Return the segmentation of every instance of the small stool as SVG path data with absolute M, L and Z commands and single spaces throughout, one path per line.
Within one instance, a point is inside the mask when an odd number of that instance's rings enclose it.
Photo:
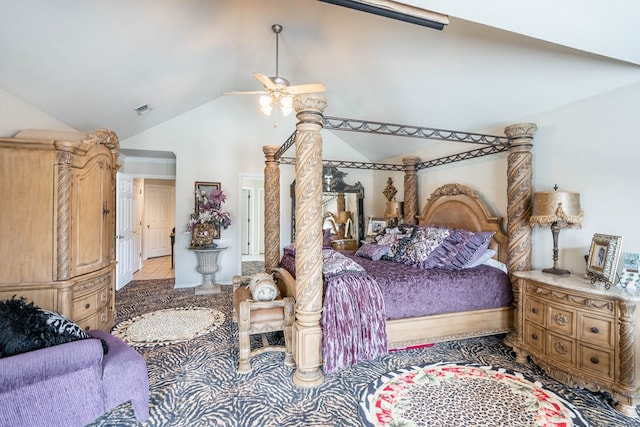
M 239 334 L 238 340 L 239 354 L 238 373 L 251 373 L 251 358 L 267 351 L 285 351 L 284 365 L 289 366 L 295 366 L 291 347 L 292 333 L 292 327 L 294 320 L 295 306 L 294 299 L 289 296 L 280 296 L 274 301 L 253 301 L 250 290 L 246 286 L 250 280 L 250 276 L 234 276 L 234 292 L 233 296 L 234 312 L 234 320 L 237 321 Z M 266 332 L 284 331 L 285 346 L 269 345 L 266 337 Z M 263 346 L 252 351 L 250 345 L 250 335 L 261 334 Z

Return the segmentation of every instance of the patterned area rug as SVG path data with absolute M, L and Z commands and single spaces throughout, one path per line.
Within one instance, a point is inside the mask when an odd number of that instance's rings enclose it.
M 250 276 L 256 273 L 265 272 L 264 265 L 264 261 L 243 261 L 242 264 L 242 275 Z
M 225 314 L 225 321 L 211 333 L 177 344 L 136 348 L 146 360 L 150 385 L 150 417 L 146 426 L 286 427 L 355 427 L 363 425 L 359 412 L 359 402 L 364 390 L 387 373 L 415 366 L 423 366 L 439 363 L 472 363 L 484 366 L 496 366 L 522 373 L 527 379 L 538 382 L 561 398 L 575 406 L 591 426 L 640 426 L 640 422 L 618 413 L 612 408 L 610 396 L 564 385 L 548 377 L 534 364 L 518 364 L 510 349 L 503 344 L 503 336 L 496 336 L 437 343 L 433 347 L 394 352 L 325 377 L 325 381 L 315 389 L 301 389 L 292 383 L 293 369 L 285 366 L 283 352 L 266 352 L 251 359 L 253 370 L 250 374 L 237 374 L 238 348 L 237 343 L 238 335 L 237 326 L 232 319 L 232 286 L 222 286 L 221 294 L 195 295 L 193 289 L 174 289 L 173 280 L 133 281 L 116 293 L 117 323 L 151 311 L 179 307 L 204 307 L 216 309 Z M 137 426 L 131 405 L 126 402 L 94 421 L 90 426 Z M 268 339 L 282 343 L 282 334 L 271 334 Z
M 218 328 L 225 320 L 225 314 L 216 309 L 197 307 L 180 307 L 169 309 L 163 309 L 144 314 L 122 322 L 113 329 L 112 334 L 118 336 L 134 347 L 152 347 L 158 345 L 164 345 L 181 343 L 209 333 Z
M 364 392 L 360 402 L 360 408 L 364 424 L 371 427 L 394 426 L 490 426 L 569 426 L 584 427 L 588 425 L 575 407 L 539 383 L 527 378 L 523 374 L 510 370 L 472 364 L 435 364 L 422 367 L 413 367 L 388 373 L 372 383 Z

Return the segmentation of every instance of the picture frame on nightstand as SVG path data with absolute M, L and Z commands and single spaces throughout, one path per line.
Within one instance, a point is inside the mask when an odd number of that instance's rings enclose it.
M 617 267 L 621 251 L 623 237 L 596 233 L 593 237 L 589 252 L 587 264 L 587 275 L 593 284 L 597 281 L 603 282 L 607 285 L 607 289 L 616 282 Z

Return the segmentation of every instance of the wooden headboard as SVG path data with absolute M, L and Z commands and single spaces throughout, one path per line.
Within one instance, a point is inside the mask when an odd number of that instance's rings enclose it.
M 417 217 L 420 225 L 433 225 L 464 229 L 475 232 L 484 231 L 495 231 L 490 247 L 497 252 L 494 258 L 503 263 L 507 264 L 507 251 L 508 237 L 502 226 L 502 218 L 491 215 L 487 207 L 480 199 L 474 190 L 464 185 L 455 183 L 444 185 L 435 190 L 425 204 L 421 215 Z

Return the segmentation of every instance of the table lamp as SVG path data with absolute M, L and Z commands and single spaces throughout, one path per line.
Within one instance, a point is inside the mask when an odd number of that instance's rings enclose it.
M 338 224 L 338 238 L 341 239 L 348 238 L 348 230 L 349 232 L 348 226 L 351 221 L 351 211 L 338 211 L 336 223 Z
M 399 219 L 403 217 L 402 212 L 402 203 L 394 200 L 392 201 L 387 201 L 385 210 L 384 217 L 387 221 L 388 226 L 397 226 Z
M 542 269 L 543 272 L 559 275 L 569 275 L 570 271 L 558 268 L 558 238 L 560 229 L 565 228 L 580 228 L 584 214 L 581 209 L 579 193 L 561 191 L 557 191 L 558 188 L 556 184 L 553 192 L 535 192 L 533 198 L 532 215 L 529 221 L 531 226 L 551 227 L 553 238 L 553 268 Z

